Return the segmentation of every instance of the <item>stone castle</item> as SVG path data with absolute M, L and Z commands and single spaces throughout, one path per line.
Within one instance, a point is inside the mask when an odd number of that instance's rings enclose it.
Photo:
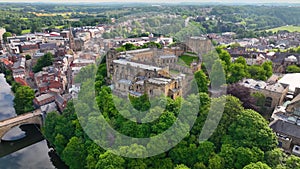
M 163 95 L 175 99 L 188 93 L 191 88 L 190 83 L 193 78 L 193 73 L 201 69 L 201 59 L 192 62 L 191 65 L 185 65 L 179 64 L 179 56 L 188 51 L 194 51 L 192 47 L 188 47 L 185 45 L 181 45 L 174 47 L 165 47 L 161 49 L 153 48 L 148 48 L 129 51 L 119 52 L 114 49 L 112 49 L 108 52 L 106 57 L 107 71 L 107 78 L 115 94 L 121 97 L 126 97 L 129 95 L 137 97 L 147 94 L 150 97 L 155 97 Z M 199 39 L 206 43 L 211 41 L 207 39 Z

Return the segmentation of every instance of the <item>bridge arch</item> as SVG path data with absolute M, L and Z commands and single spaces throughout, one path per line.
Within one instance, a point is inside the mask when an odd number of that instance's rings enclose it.
M 0 143 L 1 141 L 3 136 L 14 127 L 21 125 L 28 124 L 36 124 L 42 126 L 43 124 L 43 117 L 41 111 L 36 111 L 32 112 L 20 115 L 3 121 L 0 121 Z
M 37 126 L 41 127 L 41 124 L 39 123 L 33 123 L 27 122 L 29 123 L 25 122 L 23 123 L 17 124 L 13 126 L 12 125 L 9 129 L 8 127 L 7 130 L 3 131 L 5 132 L 1 134 L 0 137 L 0 143 L 1 141 L 5 141 L 7 140 L 3 140 L 3 137 L 10 131 L 15 127 L 25 125 L 39 125 Z

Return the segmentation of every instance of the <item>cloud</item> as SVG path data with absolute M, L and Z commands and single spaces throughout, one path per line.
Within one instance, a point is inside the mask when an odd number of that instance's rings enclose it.
M 229 3 L 250 3 L 254 4 L 259 3 L 300 3 L 300 0 L 252 0 L 251 2 L 248 0 L 238 0 L 240 1 L 232 0 L 166 0 L 162 2 L 168 3 L 172 3 L 189 2 L 199 2 L 197 3 L 206 2 L 210 2 Z M 144 2 L 146 1 L 139 0 L 122 0 L 124 1 L 116 0 L 63 0 L 65 1 L 57 0 L 50 0 L 52 1 L 46 0 L 29 0 L 25 1 L 19 0 L 15 0 L 12 2 L 24 2 L 22 3 L 31 2 L 44 2 L 63 3 L 79 3 L 86 2 L 84 3 L 90 2 L 94 3 L 109 2 Z M 147 1 L 149 3 L 153 2 L 154 3 L 160 3 L 163 1 L 159 0 L 154 0 L 150 1 Z M 0 0 L 0 2 L 11 2 L 11 0 Z

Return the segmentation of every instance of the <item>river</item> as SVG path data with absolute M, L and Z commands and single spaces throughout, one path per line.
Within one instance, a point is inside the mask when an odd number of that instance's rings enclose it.
M 64 169 L 68 168 L 59 158 L 52 150 L 48 145 L 42 134 L 40 132 L 38 127 L 34 125 L 22 125 L 24 126 L 19 126 L 12 129 L 3 137 L 4 142 L 3 140 L 0 144 L 0 169 L 52 169 L 56 168 L 60 169 Z M 3 74 L 0 74 L 0 121 L 12 117 L 17 116 L 13 107 L 13 100 L 14 96 L 8 83 L 7 83 Z

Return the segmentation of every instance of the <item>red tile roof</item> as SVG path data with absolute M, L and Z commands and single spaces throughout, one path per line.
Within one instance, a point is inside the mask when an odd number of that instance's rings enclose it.
M 15 80 L 15 82 L 19 83 L 23 86 L 28 86 L 27 82 L 23 79 L 18 77 L 17 77 L 13 80 Z
M 7 59 L 3 58 L 0 60 L 0 61 L 4 63 L 6 66 L 14 64 L 12 62 Z

